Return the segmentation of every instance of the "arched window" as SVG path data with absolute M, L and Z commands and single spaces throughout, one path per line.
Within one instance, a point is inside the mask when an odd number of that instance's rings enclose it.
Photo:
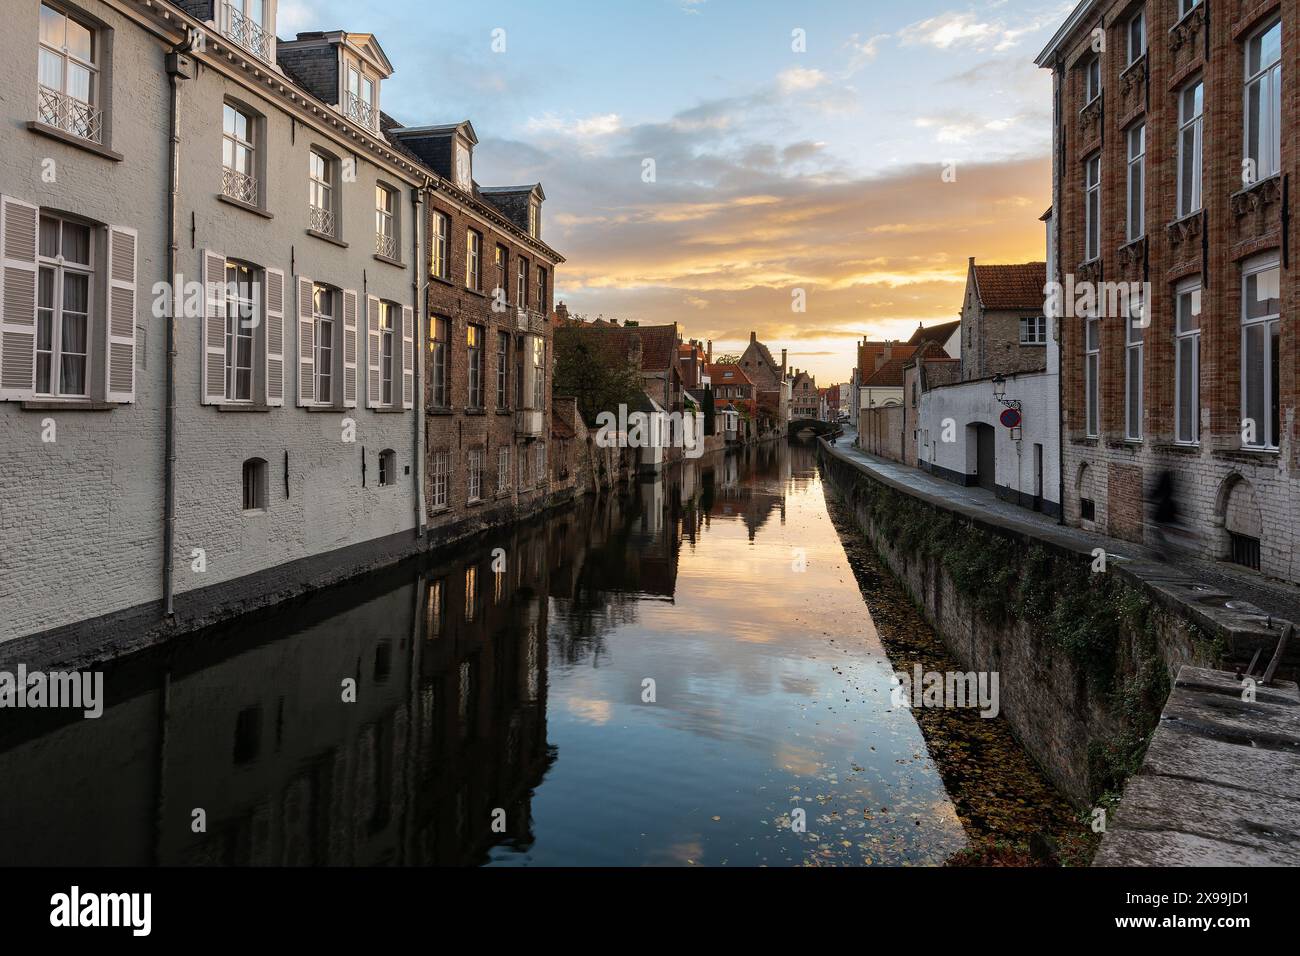
M 243 468 L 242 498 L 244 511 L 259 511 L 266 510 L 267 504 L 267 463 L 264 459 L 253 458 L 244 461 Z

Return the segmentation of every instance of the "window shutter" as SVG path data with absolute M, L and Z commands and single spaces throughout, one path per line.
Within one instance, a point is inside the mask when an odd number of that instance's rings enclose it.
M 135 401 L 136 304 L 137 250 L 138 233 L 134 229 L 111 225 L 108 229 L 109 250 L 108 307 L 106 327 L 106 402 L 130 403 Z
M 315 353 L 313 307 L 313 284 L 310 278 L 300 275 L 297 280 L 298 400 L 299 407 L 315 404 Z
M 380 300 L 373 296 L 367 296 L 367 407 L 374 408 L 381 406 L 381 340 L 379 329 Z
M 344 407 L 353 408 L 357 406 L 358 394 L 358 294 L 355 290 L 343 290 L 343 324 L 344 340 L 343 344 L 344 362 Z
M 36 336 L 38 207 L 8 196 L 0 196 L 0 266 L 3 276 L 0 286 L 0 400 L 21 400 L 33 397 L 35 390 L 35 356 Z
M 402 407 L 406 409 L 414 408 L 414 330 L 413 326 L 414 318 L 412 306 L 402 306 Z
M 225 384 L 226 282 L 226 259 L 224 253 L 207 249 L 202 253 L 205 302 L 203 325 L 203 355 L 202 404 L 219 404 L 225 402 Z
M 268 406 L 282 406 L 284 402 L 284 293 L 285 274 L 282 270 L 267 268 L 265 272 L 265 294 L 266 314 L 265 318 L 266 340 L 266 398 Z

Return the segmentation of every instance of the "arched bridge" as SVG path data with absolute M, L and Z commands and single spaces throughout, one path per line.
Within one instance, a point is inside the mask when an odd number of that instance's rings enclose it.
M 821 437 L 841 430 L 841 426 L 828 422 L 812 419 L 797 419 L 790 422 L 788 426 L 788 435 L 792 437 L 806 437 L 810 435 Z

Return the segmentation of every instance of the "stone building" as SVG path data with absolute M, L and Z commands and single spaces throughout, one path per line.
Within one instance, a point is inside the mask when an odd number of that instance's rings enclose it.
M 772 418 L 772 426 L 783 431 L 785 426 L 791 419 L 791 385 L 787 368 L 787 351 L 782 349 L 780 364 L 776 362 L 767 346 L 757 340 L 756 332 L 751 331 L 749 342 L 738 363 L 755 388 L 757 401 L 764 414 Z
M 1047 322 L 1044 313 L 1045 262 L 1005 265 L 979 265 L 972 256 L 969 260 L 967 285 L 962 307 L 960 356 L 965 380 L 986 379 L 994 375 L 1039 372 L 1046 369 Z
M 1036 61 L 1052 72 L 1054 91 L 1054 204 L 1058 215 L 1056 280 L 1067 288 L 1129 283 L 1147 295 L 1127 308 L 1064 301 L 1060 343 L 1066 517 L 1069 522 L 1137 541 L 1147 537 L 1143 496 L 1160 472 L 1173 473 L 1188 546 L 1287 580 L 1300 580 L 1296 424 L 1296 277 L 1288 262 L 1297 237 L 1286 207 L 1286 188 L 1297 166 L 1296 103 L 1286 72 L 1296 61 L 1296 0 L 1143 3 L 1090 0 L 1078 4 Z
M 818 419 L 820 414 L 820 399 L 814 377 L 805 370 L 794 369 L 791 378 L 791 419 Z

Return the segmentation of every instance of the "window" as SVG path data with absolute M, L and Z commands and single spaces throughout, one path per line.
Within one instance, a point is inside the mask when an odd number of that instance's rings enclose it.
M 1146 48 L 1145 19 L 1145 11 L 1141 10 L 1129 21 L 1126 30 L 1126 64 L 1131 65 L 1144 55 Z
M 378 112 L 376 98 L 377 83 L 357 63 L 347 63 L 347 87 L 344 105 L 345 116 L 370 129 L 377 128 Z
M 431 271 L 435 277 L 450 281 L 450 247 L 449 242 L 450 218 L 446 214 L 434 211 L 432 217 L 431 254 Z
M 546 268 L 538 266 L 536 270 L 537 276 L 537 299 L 536 308 L 544 314 L 547 310 L 548 294 L 547 286 L 548 276 Z
M 1125 347 L 1126 356 L 1125 374 L 1126 440 L 1141 440 L 1143 436 L 1143 366 L 1144 336 L 1146 324 L 1143 303 L 1140 296 L 1135 296 L 1127 303 L 1125 323 L 1126 330 Z
M 244 461 L 242 472 L 242 508 L 244 512 L 255 511 L 262 511 L 266 509 L 267 489 L 267 462 L 259 457 Z
M 38 120 L 46 125 L 97 143 L 103 140 L 102 111 L 96 107 L 99 97 L 98 47 L 96 31 L 49 5 L 41 4 L 39 20 L 38 100 Z
M 1195 444 L 1199 442 L 1199 342 L 1200 336 L 1199 319 L 1201 308 L 1201 290 L 1198 279 L 1180 285 L 1175 292 L 1175 379 L 1176 383 L 1175 426 L 1176 443 Z
M 1191 12 L 1194 8 L 1200 4 L 1201 0 L 1179 0 L 1179 14 L 1180 18 Z
M 1127 240 L 1131 242 L 1141 238 L 1145 232 L 1144 188 L 1145 184 L 1145 123 L 1139 123 L 1129 129 L 1127 134 L 1128 154 L 1127 177 Z
M 1086 433 L 1088 437 L 1097 437 L 1100 431 L 1099 422 L 1099 369 L 1100 347 L 1099 339 L 1100 319 L 1088 316 L 1085 320 L 1085 393 L 1086 415 Z
M 226 266 L 225 382 L 225 398 L 229 401 L 250 401 L 252 392 L 253 336 L 258 314 L 254 291 L 256 287 L 253 271 L 250 267 L 229 261 Z
M 91 228 L 86 225 L 42 214 L 39 229 L 36 365 L 36 394 L 65 397 L 86 397 L 88 393 L 88 345 L 90 330 L 93 238 Z
M 1202 142 L 1203 120 L 1203 82 L 1198 80 L 1183 89 L 1180 95 L 1178 155 L 1178 195 L 1177 212 L 1179 219 L 1201 210 L 1202 198 Z
M 519 467 L 519 488 L 522 490 L 529 487 L 529 457 L 525 446 L 518 457 Z
M 497 490 L 497 494 L 505 494 L 509 489 L 510 467 L 510 448 L 507 446 L 498 449 Z
M 544 443 L 538 442 L 534 447 L 535 451 L 536 461 L 534 471 L 535 480 L 540 484 L 544 483 L 546 479 L 546 447 Z
M 508 262 L 509 254 L 507 248 L 499 244 L 495 248 L 495 263 L 497 275 L 494 296 L 499 295 L 504 303 L 509 301 L 509 279 Z
M 316 401 L 320 404 L 328 404 L 332 403 L 333 335 L 337 305 L 337 295 L 335 289 L 317 284 L 313 288 L 313 314 L 315 329 L 315 361 L 314 368 Z
M 1093 56 L 1084 68 L 1085 97 L 1084 98 L 1085 104 L 1091 104 L 1101 94 L 1101 62 L 1099 56 Z
M 399 249 L 397 231 L 397 209 L 398 195 L 397 191 L 383 185 L 376 185 L 376 254 L 392 260 L 399 259 Z
M 509 355 L 510 335 L 506 332 L 498 332 L 497 367 L 497 407 L 502 410 L 509 407 Z
M 483 330 L 481 326 L 468 323 L 466 340 L 467 352 L 468 408 L 481 409 L 483 405 Z
M 533 409 L 544 410 L 546 406 L 545 400 L 546 394 L 545 369 L 545 341 L 540 335 L 532 338 L 533 345 L 532 358 L 534 368 Z
M 310 229 L 327 236 L 335 237 L 334 188 L 334 165 L 333 160 L 314 150 L 309 153 L 309 183 Z
M 528 232 L 531 237 L 538 238 L 540 234 L 540 210 L 537 201 L 530 201 L 528 209 Z
M 431 473 L 432 481 L 432 490 L 431 505 L 434 509 L 447 507 L 448 497 L 449 471 L 449 451 L 439 451 L 434 453 Z
M 224 10 L 223 32 L 247 49 L 265 60 L 271 60 L 271 48 L 270 43 L 273 32 L 266 19 L 266 0 L 228 0 L 217 5 Z
M 1277 259 L 1270 257 L 1247 264 L 1242 280 L 1242 426 L 1243 446 L 1257 448 L 1278 448 L 1280 434 L 1280 350 L 1279 346 L 1280 314 L 1280 272 Z
M 1100 186 L 1101 158 L 1099 152 L 1085 162 L 1086 225 L 1085 240 L 1086 261 L 1090 261 L 1098 258 L 1100 254 L 1101 205 Z
M 258 205 L 260 198 L 255 162 L 255 120 L 251 115 L 228 103 L 223 106 L 222 179 L 222 191 L 225 196 L 251 205 Z
M 517 270 L 517 286 L 516 303 L 519 308 L 524 309 L 528 308 L 528 290 L 529 264 L 527 259 L 519 256 Z
M 1045 315 L 1034 317 L 1020 317 L 1020 345 L 1045 345 L 1047 340 L 1047 323 Z
M 471 449 L 468 454 L 468 501 L 473 502 L 481 500 L 482 486 L 483 451 L 479 449 Z
M 397 479 L 396 454 L 391 448 L 380 452 L 378 457 L 379 471 L 379 485 L 382 487 L 394 485 Z
M 1245 154 L 1249 163 L 1250 183 L 1262 180 L 1280 172 L 1281 128 L 1281 22 L 1277 20 L 1248 39 L 1246 46 L 1245 126 Z
M 395 338 L 399 317 L 397 304 L 382 300 L 378 305 L 379 317 L 380 400 L 383 405 L 392 405 L 394 401 L 393 394 L 395 347 Z
M 441 317 L 431 317 L 430 322 L 430 351 L 431 367 L 430 371 L 432 395 L 431 400 L 433 405 L 438 408 L 449 408 L 448 375 L 449 320 Z
M 467 230 L 466 285 L 469 289 L 481 290 L 481 265 L 480 261 L 482 240 L 481 234 L 473 230 Z

